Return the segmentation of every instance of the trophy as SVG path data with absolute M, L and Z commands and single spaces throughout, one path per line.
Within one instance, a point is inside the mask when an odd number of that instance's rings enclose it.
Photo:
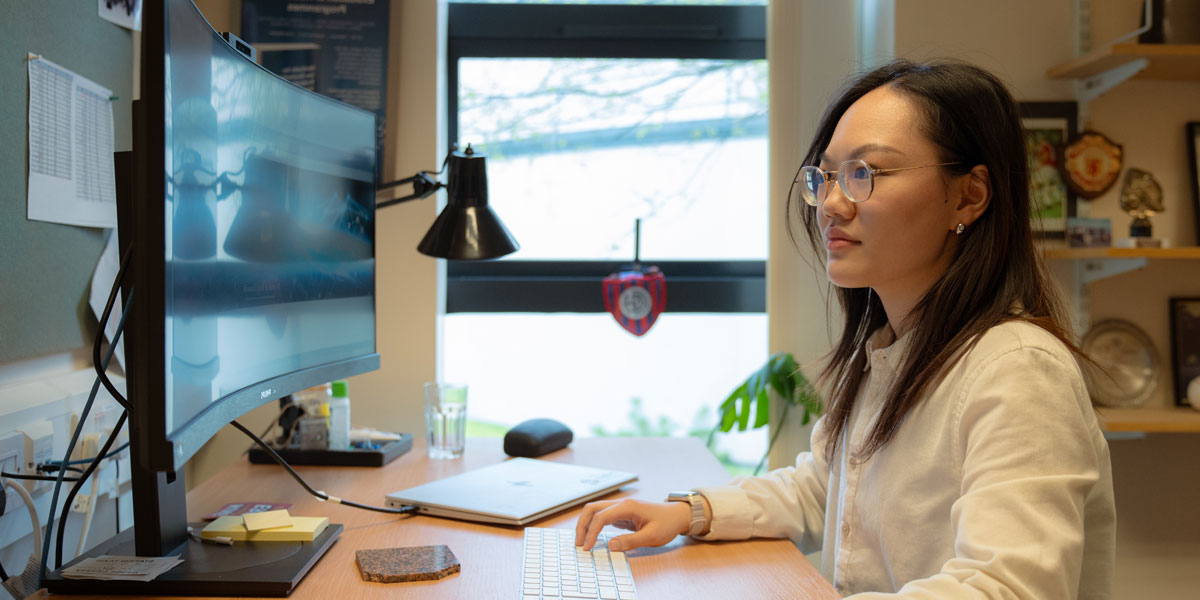
M 1162 245 L 1162 240 L 1152 239 L 1152 225 L 1149 217 L 1164 211 L 1163 196 L 1161 187 L 1151 174 L 1145 171 L 1131 167 L 1126 172 L 1120 195 L 1120 208 L 1134 218 L 1130 226 L 1130 237 L 1136 239 L 1136 247 L 1157 247 Z

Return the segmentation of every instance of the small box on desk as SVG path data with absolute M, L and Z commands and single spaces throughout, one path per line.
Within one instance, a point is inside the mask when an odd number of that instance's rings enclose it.
M 320 450 L 276 449 L 276 451 L 284 460 L 293 465 L 342 466 L 383 466 L 410 450 L 413 444 L 413 435 L 402 432 L 400 439 L 388 442 L 379 448 L 356 448 L 344 450 Z M 255 446 L 249 450 L 249 462 L 257 464 L 275 464 L 274 458 L 261 447 Z

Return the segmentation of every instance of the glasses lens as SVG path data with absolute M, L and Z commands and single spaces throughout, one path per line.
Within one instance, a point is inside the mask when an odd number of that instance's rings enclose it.
M 871 169 L 863 160 L 852 160 L 841 164 L 838 173 L 838 180 L 843 192 L 852 202 L 863 202 L 869 197 L 873 188 L 873 181 Z
M 824 175 L 819 168 L 812 166 L 803 166 L 800 172 L 796 182 L 799 186 L 799 193 L 806 203 L 812 206 L 819 206 L 825 196 L 825 179 Z

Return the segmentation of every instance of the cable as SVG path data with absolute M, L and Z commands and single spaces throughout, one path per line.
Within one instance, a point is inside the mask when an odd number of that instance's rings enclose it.
M 94 461 L 88 467 L 70 491 L 63 506 L 62 513 L 58 526 L 56 545 L 56 568 L 61 567 L 63 542 L 65 535 L 65 527 L 70 507 L 73 503 L 75 497 L 88 477 L 92 475 L 102 460 L 102 456 L 108 453 L 127 418 L 129 412 L 123 410 L 116 424 Z
M 93 345 L 93 366 L 99 378 L 112 397 L 128 411 L 132 411 L 132 407 L 116 389 L 107 376 L 106 372 L 109 361 L 107 357 L 102 363 L 101 358 L 101 349 L 104 332 L 107 322 L 110 317 L 118 294 L 120 290 L 120 284 L 125 274 L 132 252 L 131 244 L 123 254 L 119 269 L 100 319 L 99 327 Z M 131 289 L 128 297 L 128 301 L 124 307 L 120 322 L 122 325 L 133 301 L 133 290 Z M 110 343 L 109 356 L 119 342 L 121 328 L 120 324 Z
M 58 481 L 60 477 L 54 476 L 26 475 L 20 474 L 16 474 L 5 472 L 0 472 L 0 476 L 17 480 L 46 481 Z M 78 478 L 72 477 L 63 477 L 62 480 L 73 482 L 78 480 Z
M 132 244 L 123 253 L 119 270 L 113 282 L 108 301 L 100 317 L 93 350 L 94 367 L 98 372 L 76 428 L 72 433 L 63 461 L 68 461 L 78 441 L 80 433 L 93 404 L 102 381 L 106 383 L 107 389 L 112 393 L 116 391 L 104 372 L 112 358 L 123 331 L 125 322 L 133 302 L 133 288 L 128 295 L 128 300 L 123 311 L 106 354 L 101 363 L 99 354 L 100 342 L 112 313 L 112 309 L 132 253 Z M 45 579 L 54 513 L 54 508 L 57 504 L 65 471 L 60 469 L 54 487 L 37 570 L 38 582 Z M 121 394 L 115 393 L 112 397 L 124 407 L 129 407 Z M 100 457 L 106 454 L 111 444 L 111 436 L 110 443 L 98 453 Z M 122 413 L 120 421 L 124 420 L 127 411 Z M 61 554 L 57 559 L 61 565 Z M 119 424 L 113 432 L 121 428 Z M 97 462 L 92 462 L 93 468 Z M 83 485 L 77 481 L 77 485 Z
M 117 533 L 121 533 L 120 520 L 121 513 L 120 509 L 121 489 L 120 483 L 119 460 L 113 463 L 114 474 L 113 487 L 114 491 L 113 495 L 115 516 L 114 521 L 115 526 L 113 530 Z
M 48 462 L 38 465 L 37 470 L 44 473 L 53 473 L 59 470 L 60 468 L 69 471 L 77 473 L 82 473 L 83 469 L 71 466 L 65 466 L 61 467 L 48 461 Z
M 106 455 L 101 458 L 107 459 L 112 458 L 118 455 L 129 447 L 129 442 L 126 442 Z M 93 461 L 96 457 L 90 457 L 86 458 L 67 461 L 65 464 L 68 465 L 87 464 Z M 48 460 L 43 464 L 50 467 L 55 467 L 60 464 L 63 464 L 62 461 L 54 460 Z
M 265 442 L 237 421 L 235 420 L 229 423 L 241 431 L 269 453 L 277 463 L 284 467 L 295 480 L 307 491 L 315 497 L 323 501 L 328 501 L 366 510 L 391 514 L 406 514 L 418 511 L 418 507 L 409 505 L 398 509 L 360 504 L 329 495 L 322 491 L 315 490 L 306 482 L 300 476 L 278 453 Z
M 56 560 L 60 567 L 62 562 L 61 551 L 67 513 L 74 496 L 83 482 L 94 470 L 101 457 L 107 454 L 128 413 L 123 410 L 116 426 L 110 435 L 106 443 L 81 477 L 75 480 L 75 484 L 64 506 L 64 511 L 60 523 Z M 54 509 L 57 505 L 62 482 L 67 479 L 63 475 L 66 470 L 60 470 L 56 479 L 39 562 L 38 580 L 44 579 L 49 556 L 50 538 L 53 528 Z M 64 460 L 68 458 L 74 449 L 87 417 L 92 407 L 99 388 L 100 382 L 98 377 L 94 382 L 83 410 L 78 424 L 73 432 L 67 448 Z M 104 358 L 105 369 L 115 350 L 116 342 L 120 338 L 128 312 L 124 312 L 116 330 L 113 342 Z M 104 314 L 101 320 L 98 336 L 102 334 L 108 314 Z
M 0 564 L 0 582 L 6 581 L 9 577 L 2 564 Z
M 31 519 L 32 525 L 34 549 L 34 554 L 38 554 L 42 552 L 43 547 L 41 537 L 42 531 L 39 518 L 36 507 L 32 498 L 28 491 L 22 486 L 17 484 L 5 478 L 4 485 L 18 492 L 27 507 Z

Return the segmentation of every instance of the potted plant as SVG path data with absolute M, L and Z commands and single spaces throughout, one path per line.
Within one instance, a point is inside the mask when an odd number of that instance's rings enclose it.
M 790 409 L 794 406 L 801 408 L 801 423 L 806 426 L 821 410 L 821 400 L 809 381 L 800 370 L 792 354 L 781 352 L 772 355 L 761 368 L 754 372 L 722 401 L 718 409 L 719 421 L 710 434 L 707 443 L 711 447 L 716 431 L 728 432 L 736 425 L 739 431 L 758 428 L 768 424 L 770 420 L 770 399 L 772 395 L 784 400 L 775 432 L 770 439 L 765 453 L 753 472 L 757 474 L 765 464 L 769 453 L 782 430 Z

